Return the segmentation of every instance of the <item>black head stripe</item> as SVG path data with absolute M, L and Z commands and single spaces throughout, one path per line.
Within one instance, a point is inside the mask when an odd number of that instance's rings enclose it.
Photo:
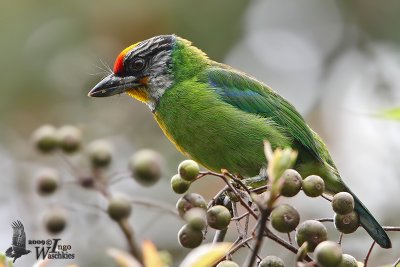
M 142 42 L 131 51 L 126 57 L 128 60 L 134 57 L 136 57 L 147 58 L 152 57 L 162 51 L 168 51 L 172 49 L 176 37 L 173 35 L 161 35 L 146 40 Z

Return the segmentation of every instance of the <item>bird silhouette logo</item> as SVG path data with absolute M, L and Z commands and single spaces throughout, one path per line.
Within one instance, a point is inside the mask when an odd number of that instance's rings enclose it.
M 6 256 L 11 258 L 15 258 L 13 260 L 15 263 L 16 259 L 31 252 L 30 250 L 26 250 L 26 235 L 25 233 L 23 224 L 18 220 L 12 223 L 13 232 L 12 243 L 11 247 L 8 248 L 6 252 Z

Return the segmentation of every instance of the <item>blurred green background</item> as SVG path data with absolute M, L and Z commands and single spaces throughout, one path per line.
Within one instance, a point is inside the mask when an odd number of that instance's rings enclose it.
M 190 40 L 215 60 L 229 64 L 250 74 L 270 85 L 294 104 L 326 142 L 338 167 L 347 183 L 379 220 L 386 225 L 400 225 L 400 205 L 396 198 L 400 184 L 400 122 L 375 119 L 371 114 L 381 109 L 400 105 L 400 2 L 395 0 L 377 1 L 260 0 L 256 1 L 208 0 L 133 0 L 7 1 L 1 0 L 0 21 L 0 60 L 1 64 L 0 81 L 0 178 L 1 184 L 0 201 L 0 251 L 5 251 L 11 240 L 11 221 L 19 219 L 23 222 L 29 239 L 48 237 L 41 224 L 41 213 L 49 207 L 63 203 L 70 212 L 69 226 L 61 236 L 65 242 L 71 244 L 79 266 L 111 266 L 111 261 L 103 250 L 112 246 L 125 248 L 125 241 L 119 230 L 105 215 L 90 207 L 90 203 L 99 203 L 97 195 L 68 185 L 56 196 L 44 199 L 35 195 L 32 178 L 36 169 L 45 166 L 58 166 L 56 161 L 47 157 L 39 157 L 32 147 L 30 140 L 31 132 L 40 125 L 49 123 L 58 126 L 69 124 L 80 126 L 87 141 L 99 138 L 110 140 L 116 147 L 115 160 L 111 170 L 125 170 L 128 157 L 140 148 L 157 149 L 167 160 L 165 179 L 153 188 L 145 189 L 130 181 L 124 181 L 113 188 L 134 196 L 140 195 L 174 204 L 177 198 L 169 188 L 169 177 L 176 172 L 176 167 L 183 158 L 163 135 L 146 106 L 124 95 L 106 99 L 90 99 L 85 95 L 103 76 L 107 66 L 112 67 L 115 58 L 121 50 L 131 44 L 155 35 L 173 33 Z M 140 239 L 152 239 L 158 247 L 172 251 L 175 255 L 175 266 L 187 251 L 178 247 L 175 234 L 183 223 L 158 212 L 138 207 L 134 212 L 132 221 Z M 313 218 L 331 216 L 327 203 L 297 197 L 292 201 L 305 217 Z M 366 233 L 360 228 L 353 239 L 344 237 L 344 250 L 362 260 L 371 241 Z M 391 234 L 395 249 L 385 253 L 379 248 L 375 248 L 370 265 L 394 262 L 400 250 L 400 234 Z M 211 179 L 206 179 L 195 186 L 192 191 L 203 192 L 208 198 L 217 192 L 220 185 Z M 266 242 L 265 255 L 274 253 L 285 258 L 292 255 L 278 247 L 269 247 Z M 18 260 L 17 266 L 28 266 L 33 264 L 35 257 L 31 254 Z M 68 261 L 53 261 L 48 266 L 65 266 Z M 210 192 L 211 185 L 216 189 Z

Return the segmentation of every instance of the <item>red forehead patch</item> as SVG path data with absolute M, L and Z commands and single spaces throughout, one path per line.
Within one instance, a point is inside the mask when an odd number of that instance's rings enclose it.
M 124 66 L 124 62 L 125 56 L 127 53 L 128 52 L 138 45 L 140 43 L 136 43 L 124 49 L 117 57 L 115 61 L 113 70 L 114 74 L 121 74 L 123 70 Z

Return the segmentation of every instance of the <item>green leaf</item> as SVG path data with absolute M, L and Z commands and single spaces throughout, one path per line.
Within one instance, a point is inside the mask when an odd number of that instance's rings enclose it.
M 396 108 L 392 108 L 379 111 L 376 115 L 381 118 L 385 119 L 396 120 L 400 120 L 400 107 L 394 107 Z

